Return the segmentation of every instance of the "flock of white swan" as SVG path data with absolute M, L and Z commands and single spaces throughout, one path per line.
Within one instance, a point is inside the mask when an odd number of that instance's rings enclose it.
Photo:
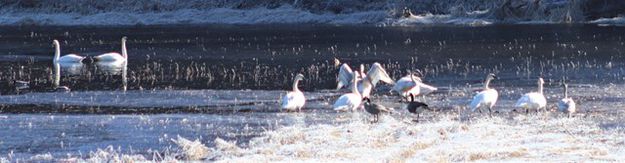
M 421 79 L 423 75 L 420 71 L 413 72 L 394 82 L 379 63 L 373 63 L 368 72 L 365 73 L 364 66 L 360 65 L 360 71 L 353 71 L 347 64 L 343 63 L 340 67 L 337 79 L 337 90 L 346 87 L 350 88 L 351 92 L 346 93 L 340 96 L 333 104 L 333 109 L 340 112 L 345 111 L 355 111 L 361 108 L 374 116 L 374 121 L 378 121 L 379 114 L 383 112 L 391 112 L 393 110 L 382 105 L 370 102 L 371 92 L 380 81 L 389 84 L 393 84 L 392 91 L 396 92 L 401 98 L 405 105 L 403 105 L 409 112 L 417 115 L 417 122 L 420 114 L 425 109 L 429 110 L 428 106 L 425 102 L 425 95 L 438 91 L 436 87 L 423 83 Z M 488 109 L 490 117 L 492 116 L 493 108 L 499 96 L 497 90 L 489 87 L 492 80 L 497 79 L 495 74 L 489 73 L 484 81 L 484 88 L 474 96 L 471 102 L 468 106 L 473 112 L 477 110 L 481 113 L 484 108 Z M 546 111 L 547 102 L 543 92 L 543 88 L 544 80 L 539 77 L 537 81 L 538 87 L 537 91 L 524 94 L 516 103 L 514 108 L 524 109 L 527 115 L 531 109 L 537 112 L 541 110 Z M 302 74 L 297 74 L 294 79 L 293 90 L 288 92 L 282 99 L 281 108 L 287 111 L 301 111 L 307 101 L 303 93 L 298 88 L 298 83 L 305 78 Z M 558 103 L 558 110 L 565 113 L 570 117 L 576 110 L 576 106 L 574 100 L 567 95 L 567 84 L 563 82 L 564 92 L 564 96 Z M 415 97 L 422 97 L 422 101 L 415 101 Z
M 405 103 L 405 107 L 409 112 L 417 115 L 417 121 L 421 112 L 425 110 L 429 110 L 429 106 L 425 103 L 426 95 L 438 90 L 436 87 L 423 83 L 421 79 L 423 75 L 420 71 L 416 71 L 405 76 L 396 81 L 391 79 L 380 63 L 373 63 L 368 71 L 365 74 L 365 67 L 361 63 L 359 71 L 354 71 L 345 63 L 341 64 L 336 58 L 337 65 L 340 65 L 337 81 L 337 90 L 344 88 L 349 88 L 351 92 L 343 94 L 334 102 L 333 107 L 334 111 L 355 111 L 361 108 L 374 115 L 374 121 L 377 121 L 380 113 L 394 111 L 377 103 L 372 103 L 370 99 L 372 91 L 380 81 L 389 84 L 393 84 L 392 91 L 396 92 Z M 499 95 L 497 90 L 489 87 L 490 81 L 497 79 L 496 75 L 491 73 L 486 76 L 483 89 L 475 95 L 469 106 L 472 111 L 476 111 L 482 112 L 482 109 L 487 108 L 492 117 L 493 107 L 497 101 Z M 524 94 L 516 103 L 514 107 L 525 109 L 526 115 L 531 110 L 546 110 L 547 102 L 543 92 L 543 86 L 544 82 L 542 78 L 538 78 L 538 87 L 537 91 Z M 296 74 L 291 90 L 282 98 L 281 109 L 289 111 L 301 111 L 306 102 L 306 98 L 304 94 L 298 87 L 299 81 L 304 80 L 304 75 Z M 127 63 L 126 36 L 121 38 L 121 53 L 114 52 L 106 53 L 93 57 L 96 63 L 115 64 L 123 64 Z M 75 54 L 68 54 L 61 56 L 61 50 L 59 40 L 53 40 L 55 51 L 53 62 L 56 66 L 70 64 L 81 64 L 86 57 Z M 562 112 L 567 113 L 569 117 L 576 111 L 576 106 L 574 100 L 568 96 L 566 83 L 562 83 L 564 90 L 564 96 L 558 103 L 558 110 Z M 58 85 L 59 75 L 59 69 L 56 67 L 55 89 L 69 91 L 68 87 Z M 422 97 L 422 101 L 416 101 L 414 97 Z
M 70 91 L 70 88 L 66 86 L 60 86 L 60 67 L 67 67 L 80 66 L 84 63 L 82 63 L 87 57 L 76 54 L 68 54 L 61 56 L 61 49 L 60 42 L 55 39 L 53 43 L 55 50 L 53 61 L 55 73 L 54 82 L 54 89 L 57 91 Z M 123 36 L 121 40 L 121 53 L 115 52 L 111 52 L 98 55 L 93 58 L 97 65 L 110 68 L 119 67 L 125 70 L 127 63 L 127 56 L 126 43 L 127 37 Z M 28 82 L 22 81 L 16 81 L 16 83 L 22 83 L 27 89 L 28 85 Z M 125 82 L 125 75 L 121 75 Z M 125 85 L 123 88 L 125 89 Z

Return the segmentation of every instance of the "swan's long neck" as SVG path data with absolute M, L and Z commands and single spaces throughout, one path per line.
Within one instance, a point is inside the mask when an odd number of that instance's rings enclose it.
M 122 56 L 127 59 L 128 58 L 127 55 L 126 44 L 126 40 L 124 39 L 123 38 L 121 48 Z
M 54 58 L 54 62 L 58 62 L 58 61 L 60 57 L 60 45 L 56 43 L 54 44 L 55 46 L 55 51 Z
M 293 88 L 294 93 L 295 92 L 299 92 L 300 90 L 298 88 L 298 84 L 300 80 L 301 79 L 297 79 L 297 77 L 294 81 L 293 86 L 292 84 Z
M 489 86 L 490 83 L 492 79 L 491 78 L 487 78 L 485 81 L 484 86 L 485 91 L 486 89 L 490 89 Z
M 543 94 L 543 85 L 544 84 L 540 83 L 538 85 L 538 92 L 541 94 Z

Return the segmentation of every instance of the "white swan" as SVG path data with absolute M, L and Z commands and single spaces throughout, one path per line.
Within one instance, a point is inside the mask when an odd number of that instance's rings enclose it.
M 425 95 L 429 94 L 435 91 L 437 91 L 437 88 L 433 86 L 428 85 L 422 82 L 421 78 L 413 74 L 410 74 L 403 77 L 396 81 L 394 86 L 392 88 L 393 91 L 398 92 L 398 94 L 403 98 L 401 99 L 406 99 L 411 95 L 424 97 L 422 98 L 425 99 Z
M 576 104 L 572 98 L 568 97 L 568 86 L 566 83 L 562 83 L 562 85 L 564 89 L 564 98 L 561 99 L 558 104 L 558 110 L 567 114 L 568 114 L 569 119 L 570 118 L 572 114 L 576 112 Z
M 489 85 L 492 80 L 497 78 L 494 74 L 490 73 L 492 74 L 488 74 L 484 82 L 484 90 L 475 95 L 472 101 L 469 106 L 470 107 L 472 112 L 476 111 L 477 109 L 480 113 L 482 112 L 482 108 L 486 107 L 489 111 L 489 115 L 492 115 L 492 109 L 495 104 L 496 103 L 498 98 L 498 94 L 497 90 L 490 88 Z
M 360 93 L 358 92 L 357 87 L 355 84 L 351 84 L 351 93 L 348 93 L 344 94 L 337 99 L 332 108 L 336 111 L 355 111 L 361 104 L 363 99 Z M 352 82 L 356 82 L 359 76 L 358 73 L 353 73 L 352 80 Z
M 68 63 L 81 63 L 83 59 L 85 59 L 86 58 L 75 54 L 68 54 L 61 57 L 60 54 L 60 44 L 58 40 L 53 40 L 53 43 L 55 47 L 55 52 L 54 56 L 53 63 L 57 63 L 61 64 Z
M 99 55 L 94 57 L 96 61 L 101 62 L 114 62 L 125 61 L 127 60 L 127 56 L 126 43 L 127 37 L 123 36 L 121 40 L 121 54 L 116 52 L 111 52 Z
M 293 85 L 293 90 L 289 92 L 282 98 L 282 102 L 281 109 L 284 109 L 288 111 L 301 111 L 301 109 L 305 104 L 306 100 L 304 95 L 298 88 L 298 84 L 300 80 L 303 80 L 304 76 L 301 74 L 297 74 L 295 78 L 292 87 Z
M 357 83 L 357 89 L 360 94 L 364 97 L 369 97 L 372 90 L 377 84 L 380 81 L 390 84 L 395 84 L 388 74 L 380 64 L 376 62 L 376 63 L 372 64 L 369 71 L 365 75 L 364 70 L 364 65 L 361 65 L 361 72 L 356 72 L 352 71 L 347 64 L 344 64 L 340 67 L 338 79 L 337 90 L 345 86 L 350 86 L 354 83 Z M 355 80 L 353 78 L 354 74 L 359 74 L 359 78 Z
M 526 109 L 526 114 L 529 113 L 529 109 L 536 109 L 536 113 L 537 112 L 541 109 L 545 109 L 546 105 L 546 99 L 544 95 L 543 94 L 543 87 L 544 81 L 542 78 L 538 78 L 538 88 L 537 92 L 532 92 L 524 94 L 517 102 L 514 106 Z

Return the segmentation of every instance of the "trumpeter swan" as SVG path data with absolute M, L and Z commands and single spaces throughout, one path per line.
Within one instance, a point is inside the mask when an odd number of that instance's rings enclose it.
M 568 86 L 567 84 L 563 82 L 562 84 L 564 91 L 564 98 L 561 99 L 558 104 L 558 110 L 567 114 L 568 117 L 570 118 L 572 114 L 576 112 L 576 104 L 572 98 L 568 97 Z
M 398 92 L 398 93 L 402 98 L 403 99 L 407 99 L 409 96 L 411 94 L 415 96 L 421 96 L 425 101 L 425 95 L 426 95 L 433 92 L 437 90 L 437 88 L 433 86 L 428 85 L 422 82 L 421 78 L 412 73 L 410 74 L 405 76 L 396 81 L 394 86 L 392 88 L 393 91 Z
M 491 74 L 488 74 L 484 82 L 484 89 L 475 95 L 472 101 L 469 106 L 473 113 L 476 109 L 477 110 L 481 113 L 482 112 L 482 108 L 486 107 L 489 111 L 489 115 L 492 116 L 492 109 L 495 104 L 496 103 L 498 98 L 498 94 L 497 90 L 490 88 L 489 85 L 492 80 L 497 78 L 495 74 L 489 73 Z
M 364 99 L 363 97 L 365 111 L 373 115 L 374 121 L 372 122 L 378 122 L 379 120 L 379 114 L 382 112 L 391 112 L 392 110 L 392 108 L 388 108 L 382 105 L 374 103 L 372 103 L 370 99 L 365 97 Z
M 414 95 L 410 94 L 409 96 L 411 99 L 405 106 L 405 107 L 410 113 L 418 115 L 417 116 L 416 122 L 420 121 L 419 120 L 420 114 L 421 113 L 425 110 L 430 110 L 430 109 L 428 105 L 424 103 L 415 101 Z
M 54 56 L 53 63 L 65 64 L 70 63 L 81 63 L 83 59 L 85 59 L 86 58 L 75 54 L 68 54 L 61 57 L 60 54 L 60 44 L 58 40 L 53 40 L 53 43 L 55 47 L 55 52 Z
M 380 64 L 376 62 L 376 63 L 372 64 L 369 70 L 366 74 L 364 72 L 364 65 L 361 66 L 361 72 L 355 72 L 351 70 L 347 64 L 343 64 L 340 69 L 338 79 L 337 90 L 345 86 L 350 86 L 354 83 L 356 83 L 358 92 L 364 97 L 369 97 L 372 90 L 377 84 L 380 81 L 390 84 L 395 84 L 388 74 Z M 353 74 L 359 74 L 360 76 L 355 80 L 353 80 Z M 364 77 L 362 75 L 366 75 Z
M 358 92 L 356 84 L 352 84 L 351 85 L 351 93 L 348 93 L 344 94 L 337 99 L 332 108 L 336 111 L 354 111 L 359 107 L 360 107 L 362 100 L 363 99 L 360 93 Z M 353 73 L 352 80 L 355 83 L 359 76 L 358 73 Z
M 127 56 L 126 43 L 127 37 L 123 36 L 121 40 L 121 54 L 116 52 L 111 52 L 99 55 L 95 57 L 94 57 L 96 61 L 101 62 L 110 62 L 125 61 L 127 60 Z
M 304 94 L 298 89 L 298 85 L 299 81 L 303 80 L 304 76 L 301 74 L 297 74 L 294 79 L 292 87 L 292 91 L 288 92 L 282 99 L 282 102 L 281 109 L 284 109 L 288 111 L 301 111 L 301 109 L 305 104 L 306 100 Z
M 545 109 L 546 105 L 546 99 L 544 95 L 543 94 L 543 87 L 544 81 L 542 78 L 538 78 L 538 88 L 537 92 L 532 92 L 524 94 L 517 102 L 514 106 L 526 109 L 526 114 L 530 113 L 529 112 L 529 109 L 536 109 L 536 113 L 537 112 L 541 109 Z

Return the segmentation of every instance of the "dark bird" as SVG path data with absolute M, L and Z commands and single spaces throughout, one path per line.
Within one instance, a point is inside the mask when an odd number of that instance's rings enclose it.
M 374 122 L 378 122 L 379 120 L 379 114 L 382 112 L 391 112 L 391 108 L 388 108 L 382 105 L 373 103 L 371 101 L 369 98 L 363 98 L 365 111 L 366 111 L 374 116 Z
M 425 110 L 431 110 L 427 104 L 420 102 L 415 101 L 414 99 L 414 95 L 410 94 L 411 100 L 411 101 L 407 103 L 406 108 L 410 113 L 418 115 L 417 116 L 416 122 L 420 121 L 419 120 L 420 113 L 424 111 Z

